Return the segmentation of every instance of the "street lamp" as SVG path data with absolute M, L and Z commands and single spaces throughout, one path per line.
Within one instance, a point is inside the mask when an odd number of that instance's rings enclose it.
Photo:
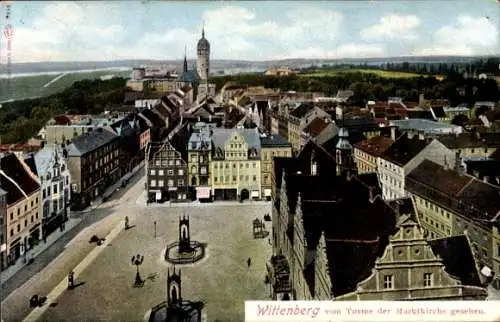
M 135 287 L 139 287 L 143 286 L 144 282 L 142 280 L 140 276 L 139 270 L 139 266 L 142 265 L 142 264 L 144 260 L 144 256 L 138 254 L 134 256 L 133 256 L 131 260 L 132 264 L 136 266 L 136 275 L 134 285 Z

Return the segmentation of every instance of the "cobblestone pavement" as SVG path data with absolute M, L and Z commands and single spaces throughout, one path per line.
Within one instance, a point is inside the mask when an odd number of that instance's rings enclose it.
M 121 217 L 128 215 L 134 228 L 121 232 L 90 266 L 78 276 L 78 281 L 85 281 L 85 284 L 71 291 L 65 291 L 57 300 L 57 305 L 48 309 L 42 317 L 41 321 L 141 321 L 148 310 L 165 299 L 166 291 L 167 269 L 173 267 L 164 260 L 164 254 L 167 244 L 178 239 L 178 218 L 182 215 L 190 215 L 191 239 L 207 244 L 206 257 L 196 264 L 186 265 L 177 265 L 176 269 L 181 269 L 182 283 L 182 297 L 191 300 L 201 300 L 205 302 L 208 321 L 244 321 L 244 300 L 269 300 L 269 286 L 264 283 L 266 272 L 265 262 L 272 252 L 267 239 L 253 239 L 252 230 L 252 220 L 257 217 L 262 218 L 264 214 L 270 212 L 270 204 L 249 205 L 245 207 L 237 206 L 199 207 L 183 207 L 161 208 L 138 206 L 135 200 L 122 209 Z M 140 269 L 141 275 L 146 282 L 143 288 L 133 288 L 136 267 L 131 264 L 131 257 L 138 253 L 145 256 L 144 262 Z M 154 237 L 154 221 L 157 221 L 157 238 Z M 246 261 L 249 256 L 252 260 L 252 265 L 248 267 Z
M 9 295 L 2 301 L 0 314 L 2 321 L 20 321 L 31 312 L 28 301 L 34 293 L 44 297 L 65 278 L 69 272 L 89 254 L 96 246 L 88 242 L 92 235 L 105 236 L 117 225 L 123 221 L 124 209 L 128 208 L 130 203 L 135 204 L 135 200 L 142 193 L 144 186 L 144 181 L 140 175 L 131 181 L 128 189 L 122 189 L 119 193 L 115 194 L 109 202 L 104 203 L 91 211 L 81 215 L 83 219 L 79 226 L 74 228 L 75 231 L 82 230 L 77 235 L 70 232 L 74 238 L 68 242 L 69 238 L 63 238 L 37 257 L 34 263 L 43 262 L 44 268 L 39 271 L 35 271 L 30 275 L 29 266 L 19 272 L 2 286 L 2 291 Z

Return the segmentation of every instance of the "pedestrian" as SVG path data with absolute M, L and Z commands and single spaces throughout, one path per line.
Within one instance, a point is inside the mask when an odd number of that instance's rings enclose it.
M 248 268 L 249 267 L 251 266 L 251 258 L 248 258 L 247 261 Z

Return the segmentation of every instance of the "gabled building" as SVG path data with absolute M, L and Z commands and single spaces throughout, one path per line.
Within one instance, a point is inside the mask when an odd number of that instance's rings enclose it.
M 171 142 L 167 141 L 159 143 L 150 143 L 147 153 L 148 157 L 146 171 L 146 189 L 148 198 L 148 202 L 163 202 L 167 201 L 176 202 L 184 202 L 189 200 L 188 177 L 188 173 L 187 162 L 182 156 L 180 152 L 175 149 Z
M 293 150 L 298 153 L 303 146 L 302 143 L 302 132 L 305 130 L 303 129 L 316 118 L 331 119 L 331 117 L 329 114 L 313 104 L 311 101 L 307 103 L 303 103 L 298 106 L 289 113 L 288 122 L 288 140 L 292 145 Z
M 385 200 L 391 200 L 401 198 L 407 196 L 405 189 L 405 176 L 421 163 L 425 159 L 429 159 L 439 164 L 445 165 L 449 168 L 453 168 L 457 165 L 455 153 L 447 149 L 445 146 L 435 139 L 426 138 L 422 135 L 413 135 L 404 133 L 395 140 L 395 142 L 379 157 L 377 166 L 378 175 L 383 191 L 383 196 Z
M 68 219 L 68 208 L 70 207 L 71 195 L 71 175 L 67 163 L 67 154 L 60 145 L 46 145 L 34 155 L 34 159 L 37 173 L 41 187 L 42 219 L 43 226 L 42 229 L 44 238 L 53 232 L 58 229 L 64 229 L 64 224 Z
M 187 145 L 188 155 L 188 174 L 190 186 L 197 190 L 196 195 L 197 199 L 204 200 L 211 199 L 212 195 L 211 193 L 210 166 L 212 155 L 212 125 L 200 122 L 199 122 L 194 125 Z
M 229 129 L 213 128 L 212 139 L 213 152 L 210 172 L 211 178 L 212 194 L 216 200 L 232 200 L 260 199 L 261 194 L 261 146 L 259 134 L 257 129 Z
M 98 127 L 95 131 L 88 132 L 74 139 L 72 143 L 66 148 L 66 152 L 63 151 L 63 156 L 68 158 L 67 164 L 71 175 L 71 185 L 72 207 L 75 209 L 82 209 L 90 205 L 95 198 L 102 196 L 107 188 L 119 180 L 120 176 L 120 160 L 121 152 L 120 137 L 112 132 Z
M 6 201 L 4 217 L 3 229 L 5 249 L 4 254 L 7 265 L 13 265 L 21 257 L 28 258 L 28 251 L 38 244 L 42 238 L 42 224 L 40 190 L 40 186 L 37 176 L 25 162 L 23 157 L 10 153 L 0 154 L 0 186 L 2 190 L 6 192 Z
M 488 294 L 484 284 L 481 279 L 479 270 L 466 235 L 428 241 L 423 236 L 415 212 L 411 214 L 402 214 L 398 219 L 396 232 L 391 236 L 382 256 L 375 261 L 372 274 L 367 278 L 357 284 L 355 291 L 336 297 L 335 300 L 359 301 L 366 300 L 485 300 Z M 396 200 L 403 203 L 407 200 Z

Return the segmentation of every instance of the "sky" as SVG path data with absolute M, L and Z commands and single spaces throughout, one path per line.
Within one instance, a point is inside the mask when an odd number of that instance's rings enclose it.
M 11 23 L 14 29 L 11 50 L 11 62 L 76 61 L 99 61 L 129 59 L 182 59 L 186 47 L 188 59 L 195 58 L 196 45 L 204 25 L 207 38 L 211 45 L 211 59 L 270 60 L 293 58 L 323 59 L 442 55 L 500 55 L 500 2 L 496 0 L 477 0 L 339 1 L 281 1 L 277 2 L 259 1 L 121 1 L 103 2 L 97 1 L 11 2 Z M 6 55 L 6 40 L 2 32 L 1 55 L 4 63 Z M 5 6 L 2 6 L 2 29 L 5 24 Z

